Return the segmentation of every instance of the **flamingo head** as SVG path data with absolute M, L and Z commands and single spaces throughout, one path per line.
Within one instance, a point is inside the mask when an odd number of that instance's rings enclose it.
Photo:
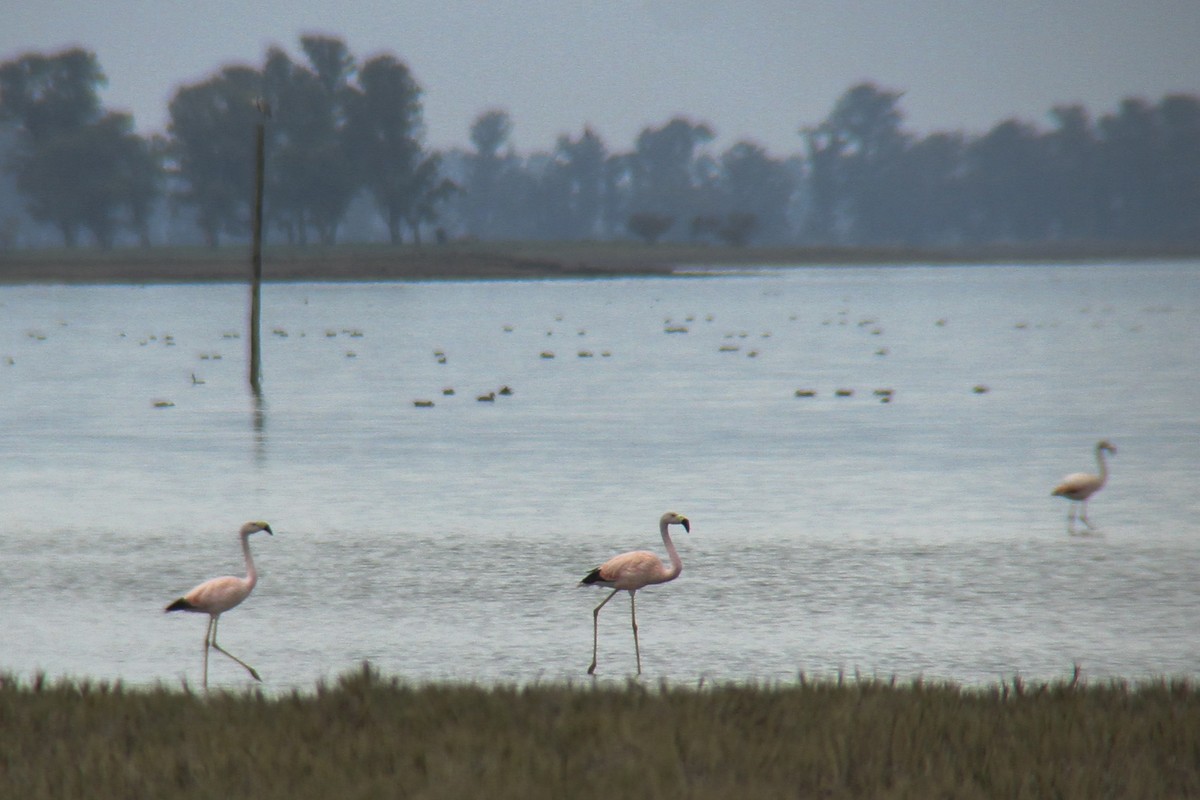
M 690 522 L 686 517 L 674 512 L 667 512 L 660 518 L 660 524 L 664 527 L 674 524 L 682 525 L 685 531 L 690 532 Z
M 261 531 L 265 531 L 269 534 L 273 535 L 273 531 L 268 523 L 263 521 L 248 521 L 240 528 L 240 536 L 246 536 Z
M 1107 440 L 1101 440 L 1097 445 L 1097 450 L 1103 450 L 1115 455 L 1117 451 L 1116 446 Z

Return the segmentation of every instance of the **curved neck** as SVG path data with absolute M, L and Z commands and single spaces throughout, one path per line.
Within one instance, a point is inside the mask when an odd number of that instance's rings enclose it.
M 1098 464 L 1100 481 L 1102 485 L 1105 482 L 1107 477 L 1107 466 L 1104 454 L 1104 448 L 1100 447 L 1096 447 L 1096 457 Z
M 257 581 L 257 572 L 251 554 L 249 543 L 249 534 L 241 535 L 242 547 L 247 571 L 247 575 L 246 579 L 252 589 Z
M 682 570 L 682 561 L 673 543 L 668 531 L 668 524 L 665 522 L 660 522 L 660 532 L 670 560 L 671 567 L 667 574 L 665 580 L 671 580 L 678 576 Z

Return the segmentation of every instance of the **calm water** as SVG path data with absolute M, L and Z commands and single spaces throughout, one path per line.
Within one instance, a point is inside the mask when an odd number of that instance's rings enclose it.
M 250 600 L 223 618 L 221 644 L 259 668 L 269 689 L 309 686 L 369 659 L 387 673 L 417 678 L 489 681 L 584 680 L 591 647 L 591 609 L 604 595 L 574 585 L 589 568 L 624 549 L 662 549 L 655 522 L 666 509 L 689 515 L 693 533 L 675 536 L 686 567 L 677 582 L 638 593 L 644 668 L 650 678 L 772 679 L 847 671 L 985 682 L 1003 677 L 1058 678 L 1079 662 L 1087 676 L 1200 675 L 1200 413 L 1200 262 L 1054 267 L 800 269 L 661 280 L 269 286 L 264 289 L 264 402 L 257 407 L 245 387 L 245 286 L 0 287 L 0 671 L 122 679 L 135 684 L 199 682 L 204 617 L 161 613 L 164 605 L 204 578 L 243 571 L 235 533 L 245 519 L 268 519 L 277 533 L 252 539 L 262 579 Z M 1048 494 L 1063 473 L 1095 469 L 1091 448 L 1103 436 L 1119 445 L 1109 484 L 1089 505 L 1096 535 L 1067 535 L 1067 503 Z M 618 597 L 601 614 L 600 674 L 621 679 L 635 669 L 626 596 Z M 245 686 L 240 668 L 215 656 L 211 678 L 216 685 Z M 514 392 L 488 403 L 475 398 L 507 384 Z M 878 388 L 894 389 L 893 403 L 879 403 Z

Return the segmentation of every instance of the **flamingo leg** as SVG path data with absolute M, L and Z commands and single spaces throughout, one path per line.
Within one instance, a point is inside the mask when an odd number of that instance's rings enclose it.
M 1087 500 L 1082 501 L 1082 510 L 1081 519 L 1090 531 L 1094 529 L 1087 517 Z
M 261 678 L 255 669 L 240 659 L 224 649 L 216 642 L 216 620 L 214 620 L 213 626 L 212 647 L 233 660 L 246 669 L 255 680 L 261 681 Z
M 587 671 L 589 675 L 594 674 L 597 664 L 598 636 L 598 616 L 600 611 L 615 595 L 620 590 L 614 589 L 594 610 L 593 614 L 594 620 L 594 638 L 593 657 L 590 665 Z
M 208 654 L 211 635 L 214 627 L 215 617 L 210 616 L 206 629 L 203 652 L 203 667 L 202 688 L 207 692 L 208 662 Z
M 1077 508 L 1075 502 L 1069 502 L 1068 523 L 1068 533 L 1073 534 L 1075 531 L 1075 521 Z
M 637 673 L 640 677 L 641 671 L 640 652 L 640 648 L 638 640 L 638 627 L 636 619 L 635 591 L 630 591 L 631 603 L 631 616 L 633 635 L 635 643 L 635 651 L 637 663 Z

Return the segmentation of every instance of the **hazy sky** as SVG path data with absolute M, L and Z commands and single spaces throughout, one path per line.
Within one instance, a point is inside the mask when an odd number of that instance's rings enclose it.
M 1154 102 L 1169 92 L 1200 93 L 1200 0 L 564 0 L 113 0 L 3 0 L 0 60 L 79 45 L 95 52 L 110 81 L 102 96 L 107 108 L 132 112 L 142 133 L 164 129 L 168 102 L 178 86 L 204 79 L 229 62 L 261 66 L 266 47 L 279 44 L 300 61 L 299 35 L 316 32 L 339 36 L 360 60 L 384 51 L 407 63 L 423 89 L 427 143 L 438 148 L 468 144 L 469 124 L 486 109 L 505 108 L 515 121 L 513 141 L 521 152 L 551 149 L 558 134 L 576 135 L 589 124 L 612 150 L 628 149 L 639 131 L 682 113 L 715 129 L 718 149 L 747 138 L 780 155 L 800 151 L 799 127 L 820 122 L 846 88 L 865 80 L 906 93 L 901 103 L 909 130 L 982 132 L 1009 116 L 1044 125 L 1053 104 L 1082 103 L 1096 115 L 1113 110 L 1124 97 L 1141 96 Z

